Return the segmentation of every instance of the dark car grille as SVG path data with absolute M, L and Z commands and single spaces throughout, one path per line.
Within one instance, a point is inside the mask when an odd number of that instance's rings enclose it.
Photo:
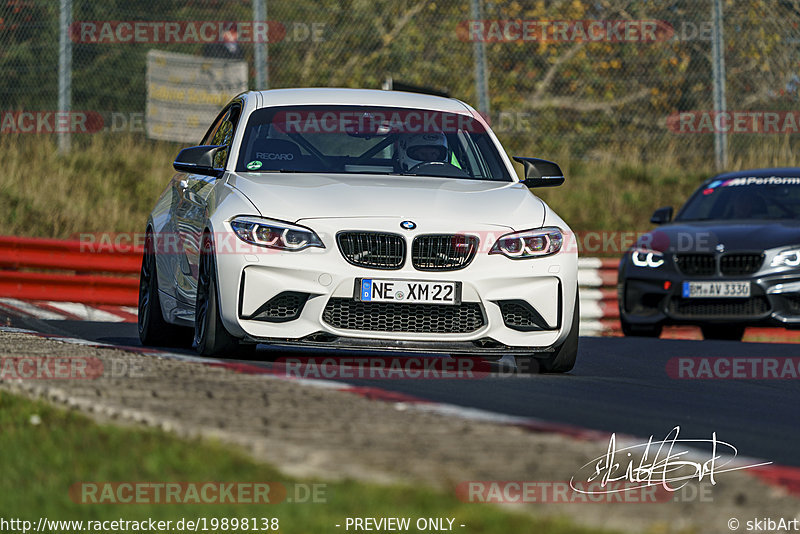
M 308 294 L 295 292 L 283 292 L 269 300 L 256 311 L 249 319 L 271 322 L 284 322 L 293 320 L 298 318 L 309 296 Z
M 681 273 L 692 276 L 708 276 L 716 273 L 716 260 L 714 254 L 677 254 L 675 258 L 676 264 Z
M 340 232 L 337 236 L 337 242 L 340 250 L 345 259 L 350 263 L 357 266 L 375 269 L 392 270 L 400 269 L 404 265 L 406 247 L 404 237 L 394 234 L 370 232 L 352 232 Z
M 753 317 L 765 315 L 770 309 L 769 301 L 763 296 L 758 296 L 745 299 L 674 299 L 670 301 L 669 308 L 670 314 L 676 317 Z
M 720 257 L 720 264 L 721 274 L 729 276 L 748 275 L 756 272 L 760 269 L 764 259 L 764 255 L 760 253 L 752 253 L 748 254 L 727 254 Z
M 415 238 L 412 245 L 412 263 L 415 269 L 425 271 L 457 270 L 465 267 L 473 260 L 478 248 L 479 240 L 476 236 L 458 235 L 423 235 Z
M 323 321 L 338 329 L 390 332 L 449 333 L 467 333 L 476 331 L 486 323 L 480 305 L 476 303 L 463 303 L 459 305 L 447 305 L 361 302 L 345 298 L 330 298 L 323 312 Z
M 737 276 L 753 274 L 758 271 L 763 263 L 764 257 L 763 253 L 730 253 L 719 256 L 719 268 L 722 276 Z M 677 254 L 674 258 L 680 273 L 691 276 L 711 276 L 717 274 L 717 257 L 712 254 Z

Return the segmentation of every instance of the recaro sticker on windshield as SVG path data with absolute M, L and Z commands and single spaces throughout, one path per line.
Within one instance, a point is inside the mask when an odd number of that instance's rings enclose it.
M 261 168 L 262 166 L 262 162 L 257 160 L 256 160 L 249 162 L 246 166 L 248 170 L 257 170 Z

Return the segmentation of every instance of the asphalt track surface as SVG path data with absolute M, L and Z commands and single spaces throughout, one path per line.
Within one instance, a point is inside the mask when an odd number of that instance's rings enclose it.
M 401 379 L 345 380 L 351 384 L 372 386 L 428 400 L 597 430 L 660 440 L 673 428 L 680 425 L 682 438 L 710 439 L 715 431 L 718 439 L 736 445 L 740 456 L 759 458 L 786 465 L 800 466 L 800 379 L 674 379 L 666 370 L 671 358 L 733 358 L 800 357 L 800 345 L 792 344 L 673 340 L 662 339 L 585 337 L 580 339 L 579 356 L 574 370 L 567 375 L 494 376 L 472 379 Z M 47 333 L 124 346 L 140 346 L 135 324 L 80 321 L 50 321 L 10 318 L 11 325 Z M 247 364 L 270 367 L 275 354 L 262 347 Z M 514 454 L 498 445 L 496 454 Z

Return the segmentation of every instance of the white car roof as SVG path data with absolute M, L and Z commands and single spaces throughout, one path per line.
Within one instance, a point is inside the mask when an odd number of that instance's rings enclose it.
M 456 99 L 410 92 L 363 89 L 335 88 L 289 88 L 254 92 L 260 97 L 258 107 L 265 107 L 295 105 L 369 105 L 434 110 L 439 111 L 471 114 L 471 109 L 462 102 Z

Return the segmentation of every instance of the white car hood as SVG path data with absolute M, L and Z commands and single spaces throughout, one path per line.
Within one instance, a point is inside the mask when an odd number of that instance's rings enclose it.
M 352 174 L 268 173 L 228 174 L 228 183 L 243 193 L 257 208 L 262 216 L 294 222 L 312 218 L 397 217 L 413 219 L 431 218 L 506 226 L 516 230 L 540 227 L 543 223 L 545 215 L 544 203 L 528 191 L 527 187 L 517 182 L 498 182 L 464 179 Z

